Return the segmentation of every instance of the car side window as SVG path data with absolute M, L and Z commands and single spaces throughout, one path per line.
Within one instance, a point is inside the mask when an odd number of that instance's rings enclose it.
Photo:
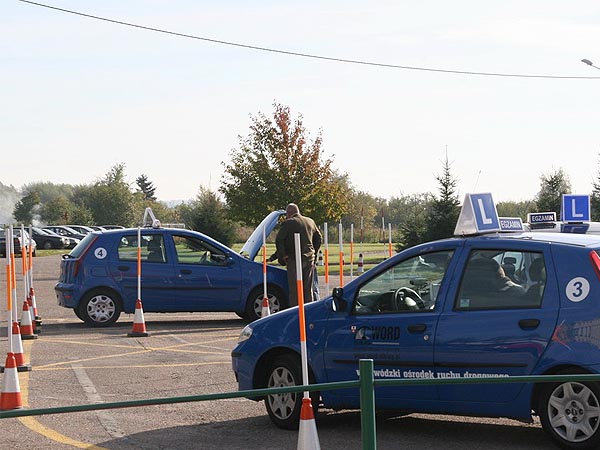
M 173 238 L 177 255 L 178 263 L 183 264 L 208 265 L 226 265 L 226 255 L 220 250 L 208 243 L 192 237 L 180 235 L 174 235 Z
M 141 235 L 140 262 L 163 263 L 167 262 L 164 243 L 164 237 L 160 234 L 153 234 L 149 235 Z M 137 261 L 137 256 L 138 242 L 137 234 L 132 234 L 130 235 L 123 235 L 119 241 L 118 254 L 120 261 Z
M 423 254 L 404 260 L 380 274 L 360 288 L 353 305 L 353 313 L 358 314 L 377 314 L 432 311 L 435 307 L 439 289 L 453 254 L 453 250 L 442 251 Z
M 546 282 L 546 270 L 543 254 L 537 252 L 476 249 L 471 252 L 464 271 L 455 305 L 456 310 L 531 308 L 540 307 Z

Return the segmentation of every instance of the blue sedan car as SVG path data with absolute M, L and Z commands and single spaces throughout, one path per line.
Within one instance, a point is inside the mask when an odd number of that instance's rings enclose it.
M 432 379 L 494 377 L 554 374 L 600 374 L 600 236 L 535 232 L 493 232 L 459 237 L 422 244 L 397 254 L 334 292 L 332 297 L 305 305 L 306 343 L 310 382 L 317 383 L 357 380 L 359 359 L 373 359 L 376 378 Z M 510 418 L 529 422 L 536 414 L 551 438 L 562 447 L 573 449 L 597 448 L 600 442 L 600 383 L 587 381 L 546 383 L 446 384 L 399 387 L 379 386 L 375 392 L 377 410 L 386 410 Z M 250 323 L 243 331 L 232 353 L 233 369 L 241 390 L 302 384 L 298 307 Z M 290 429 L 298 426 L 302 394 L 287 394 L 264 397 L 267 413 L 277 426 Z M 358 390 L 340 389 L 313 394 L 313 407 L 323 406 L 332 410 L 360 408 Z
M 144 312 L 234 312 L 251 322 L 261 316 L 264 288 L 262 263 L 253 261 L 262 244 L 262 229 L 268 235 L 276 225 L 282 211 L 275 211 L 266 218 L 239 253 L 201 233 L 177 228 L 150 227 L 141 230 L 141 294 Z M 131 228 L 91 232 L 61 261 L 60 277 L 55 287 L 59 305 L 72 309 L 81 320 L 93 326 L 105 326 L 114 323 L 122 312 L 133 313 L 138 295 L 137 255 L 138 251 L 138 229 Z M 287 308 L 288 289 L 286 270 L 277 267 L 267 266 L 267 291 L 272 313 Z

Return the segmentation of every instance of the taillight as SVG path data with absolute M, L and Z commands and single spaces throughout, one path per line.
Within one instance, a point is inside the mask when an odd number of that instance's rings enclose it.
M 590 258 L 593 267 L 599 280 L 600 280 L 600 257 L 597 252 L 597 251 L 594 250 L 590 252 Z
M 78 274 L 80 267 L 81 266 L 86 255 L 89 250 L 93 245 L 93 244 L 97 238 L 96 235 L 90 242 L 88 246 L 86 248 L 82 253 L 74 262 L 73 276 L 76 277 Z

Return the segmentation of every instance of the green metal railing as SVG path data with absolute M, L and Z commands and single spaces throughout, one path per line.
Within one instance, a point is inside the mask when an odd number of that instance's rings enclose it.
M 137 400 L 33 409 L 20 409 L 8 411 L 0 411 L 0 419 L 32 416 L 135 407 L 238 398 L 255 398 L 273 394 L 292 393 L 356 388 L 360 388 L 361 427 L 363 450 L 376 450 L 375 387 L 382 386 L 407 386 L 461 384 L 485 384 L 526 383 L 572 381 L 600 381 L 600 375 L 592 374 L 490 377 L 474 378 L 459 378 L 441 379 L 437 378 L 407 379 L 400 378 L 390 379 L 374 379 L 373 360 L 365 359 L 359 361 L 359 380 L 314 384 L 307 386 L 293 386 L 199 395 L 176 397 L 143 399 Z

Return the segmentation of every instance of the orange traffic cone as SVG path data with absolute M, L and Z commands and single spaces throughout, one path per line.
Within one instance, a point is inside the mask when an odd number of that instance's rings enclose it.
M 270 315 L 270 304 L 268 299 L 265 295 L 263 298 L 262 305 L 261 317 L 266 317 Z
M 21 339 L 25 340 L 36 339 L 39 337 L 35 332 L 34 327 L 32 321 L 29 305 L 27 300 L 25 300 L 23 306 L 21 323 L 20 330 Z
M 318 437 L 312 404 L 310 397 L 302 398 L 302 403 L 299 428 L 299 437 L 297 449 L 300 450 L 320 450 L 320 445 Z
M 133 337 L 146 337 L 150 335 L 146 330 L 143 312 L 142 303 L 140 299 L 137 299 L 136 304 L 133 326 L 132 331 L 126 336 Z
M 0 397 L 0 410 L 4 411 L 5 410 L 19 409 L 23 407 L 22 402 L 17 371 L 17 366 L 14 353 L 11 352 L 7 353 L 3 387 Z
M 15 366 L 18 372 L 31 371 L 31 366 L 25 362 L 23 347 L 21 340 L 20 329 L 18 322 L 13 322 L 11 335 L 12 349 L 12 353 L 15 360 Z M 5 369 L 5 366 L 0 366 L 0 373 L 4 373 Z

